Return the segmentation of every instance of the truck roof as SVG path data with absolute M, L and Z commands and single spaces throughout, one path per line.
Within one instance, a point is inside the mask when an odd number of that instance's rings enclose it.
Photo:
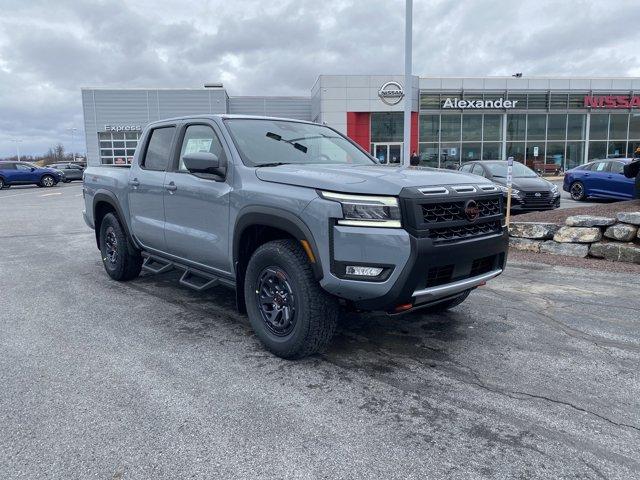
M 193 115 L 174 117 L 154 121 L 149 123 L 148 125 L 152 125 L 169 122 L 198 119 L 212 119 L 216 118 L 225 119 L 250 119 L 273 120 L 288 121 L 308 124 L 319 125 L 319 123 L 303 120 L 279 117 L 237 114 L 201 114 L 199 115 Z

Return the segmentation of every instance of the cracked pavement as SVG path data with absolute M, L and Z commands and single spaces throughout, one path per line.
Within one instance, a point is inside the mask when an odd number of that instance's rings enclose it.
M 103 270 L 92 233 L 81 220 L 82 198 L 79 184 L 48 189 L 14 188 L 0 192 L 0 475 L 4 478 L 461 478 L 640 478 L 640 301 L 638 276 L 511 261 L 505 274 L 473 293 L 465 303 L 445 314 L 428 316 L 418 313 L 392 318 L 379 315 L 345 315 L 329 352 L 297 362 L 283 361 L 262 350 L 245 318 L 234 311 L 234 293 L 222 288 L 199 294 L 180 286 L 174 273 L 144 276 L 124 285 L 109 280 Z

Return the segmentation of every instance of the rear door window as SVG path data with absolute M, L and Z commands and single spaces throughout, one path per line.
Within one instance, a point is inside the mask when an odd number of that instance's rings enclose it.
M 592 170 L 598 172 L 603 172 L 607 170 L 607 168 L 608 162 L 602 161 L 603 162 L 598 162 L 593 165 Z
M 477 175 L 484 176 L 484 170 L 482 166 L 478 164 L 474 164 L 472 171 L 472 173 Z
M 15 164 L 11 163 L 0 163 L 0 170 L 15 170 Z
M 473 166 L 472 164 L 466 164 L 462 166 L 461 169 L 462 172 L 471 172 L 471 170 Z
M 149 170 L 162 171 L 166 170 L 171 156 L 171 148 L 175 131 L 175 127 L 163 127 L 152 130 L 150 139 L 147 148 L 146 153 L 142 167 Z
M 610 167 L 610 172 L 612 173 L 619 174 L 623 173 L 624 168 L 624 164 L 621 162 L 611 162 Z

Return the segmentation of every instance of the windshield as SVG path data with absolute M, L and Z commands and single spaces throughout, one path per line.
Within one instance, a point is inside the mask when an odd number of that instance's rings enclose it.
M 537 174 L 532 170 L 520 163 L 514 161 L 512 170 L 512 174 L 514 178 L 526 178 L 537 177 Z M 507 177 L 507 162 L 503 163 L 485 164 L 485 165 L 494 177 Z
M 283 164 L 333 164 L 376 165 L 375 161 L 346 139 L 329 128 L 324 126 L 280 120 L 252 119 L 229 119 L 225 122 L 245 164 L 251 166 L 271 166 Z

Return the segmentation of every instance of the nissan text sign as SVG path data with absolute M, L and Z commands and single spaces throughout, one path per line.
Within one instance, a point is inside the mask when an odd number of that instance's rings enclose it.
M 640 108 L 640 96 L 635 95 L 633 96 L 617 95 L 619 96 L 584 96 L 584 107 L 587 108 L 623 109 L 636 108 Z

